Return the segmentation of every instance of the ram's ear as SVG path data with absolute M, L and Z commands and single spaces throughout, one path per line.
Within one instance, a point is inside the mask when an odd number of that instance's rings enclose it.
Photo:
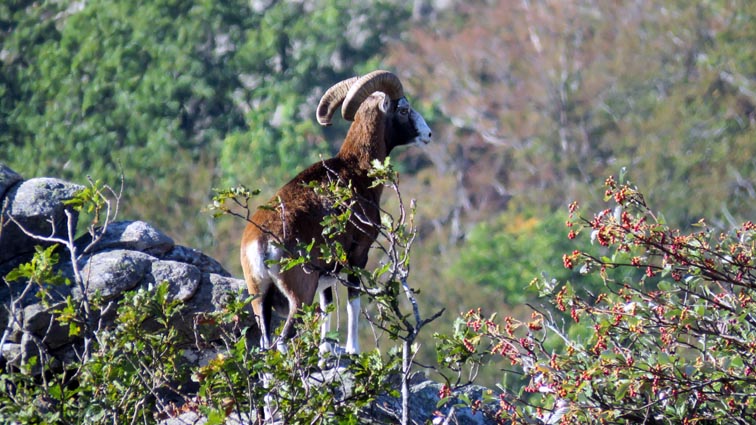
M 384 114 L 388 112 L 390 107 L 391 101 L 390 97 L 384 93 L 380 93 L 381 96 L 383 96 L 383 100 L 380 104 L 379 107 L 380 109 Z

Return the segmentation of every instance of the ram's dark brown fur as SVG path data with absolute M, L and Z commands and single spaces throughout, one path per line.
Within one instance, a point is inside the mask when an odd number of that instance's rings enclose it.
M 282 333 L 284 340 L 294 335 L 294 314 L 304 305 L 312 302 L 317 291 L 319 278 L 323 271 L 338 272 L 338 265 L 327 264 L 320 258 L 316 249 L 311 255 L 312 261 L 283 271 L 273 263 L 281 258 L 300 255 L 299 246 L 315 241 L 315 246 L 324 243 L 322 220 L 334 211 L 328 200 L 310 187 L 313 182 L 324 185 L 335 180 L 344 185 L 350 185 L 354 195 L 351 211 L 355 217 L 343 233 L 330 242 L 338 242 L 345 248 L 349 265 L 356 267 L 365 267 L 370 249 L 379 231 L 372 223 L 379 223 L 379 206 L 382 190 L 380 185 L 371 188 L 373 182 L 368 173 L 374 160 L 383 161 L 395 146 L 420 141 L 426 144 L 430 139 L 430 131 L 422 118 L 416 112 L 408 110 L 409 105 L 401 92 L 400 99 L 390 99 L 388 95 L 373 94 L 362 100 L 343 144 L 335 157 L 315 163 L 300 173 L 278 191 L 264 208 L 259 208 L 253 215 L 242 236 L 241 249 L 241 262 L 249 292 L 257 297 L 251 302 L 263 335 L 261 343 L 265 349 L 269 342 L 271 308 L 286 313 L 287 317 Z M 360 283 L 353 277 L 348 277 L 354 287 Z M 350 297 L 358 296 L 358 292 L 350 289 Z M 327 120 L 318 118 L 323 123 L 330 123 L 330 115 Z M 354 344 L 348 351 L 358 351 Z M 408 115 L 399 120 L 398 113 Z

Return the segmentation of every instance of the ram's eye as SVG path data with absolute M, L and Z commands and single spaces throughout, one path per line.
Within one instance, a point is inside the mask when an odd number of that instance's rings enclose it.
M 409 108 L 405 107 L 399 107 L 398 110 L 399 114 L 405 116 L 409 114 Z

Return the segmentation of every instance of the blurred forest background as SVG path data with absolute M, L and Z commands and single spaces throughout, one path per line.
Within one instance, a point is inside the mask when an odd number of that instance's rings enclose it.
M 48 175 L 83 183 L 86 175 L 116 186 L 122 173 L 126 183 L 120 218 L 149 220 L 180 243 L 206 251 L 239 277 L 238 242 L 244 223 L 228 218 L 215 222 L 204 210 L 216 188 L 241 184 L 262 190 L 261 203 L 305 165 L 335 153 L 349 125 L 337 118 L 333 128 L 319 128 L 314 118 L 318 99 L 336 81 L 377 68 L 389 68 L 401 76 L 412 105 L 424 115 L 435 133 L 430 146 L 395 151 L 404 198 L 417 198 L 419 234 L 413 254 L 413 282 L 426 315 L 443 306 L 448 310 L 437 327 L 447 327 L 459 312 L 478 307 L 514 315 L 527 314 L 524 304 L 537 298 L 525 288 L 542 271 L 560 279 L 580 280 L 562 267 L 562 253 L 573 251 L 564 226 L 568 203 L 578 199 L 586 212 L 604 209 L 600 189 L 605 178 L 626 167 L 655 210 L 663 211 L 669 225 L 686 228 L 703 217 L 721 229 L 754 218 L 756 200 L 756 3 L 748 0 L 652 0 L 644 1 L 548 0 L 422 0 L 204 1 L 164 0 L 136 1 L 100 0 L 47 2 L 11 0 L 0 3 L 0 159 L 27 178 Z

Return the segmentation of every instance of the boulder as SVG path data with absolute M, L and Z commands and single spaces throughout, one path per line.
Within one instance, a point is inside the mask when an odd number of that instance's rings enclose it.
M 68 327 L 60 324 L 54 317 L 51 310 L 60 309 L 64 307 L 63 303 L 47 307 L 43 306 L 40 302 L 26 306 L 23 310 L 23 328 L 16 330 L 39 336 L 47 348 L 52 349 L 56 349 L 70 343 L 71 339 L 69 333 Z
M 69 330 L 55 319 L 54 311 L 63 308 L 67 296 L 77 300 L 99 294 L 104 302 L 112 302 L 102 313 L 94 312 L 94 320 L 106 327 L 111 325 L 117 312 L 113 304 L 123 297 L 125 292 L 139 288 L 150 288 L 164 281 L 168 281 L 170 297 L 185 304 L 182 314 L 174 318 L 173 324 L 185 338 L 188 351 L 194 348 L 195 324 L 198 317 L 224 308 L 229 296 L 244 290 L 244 281 L 231 277 L 219 262 L 195 249 L 175 245 L 174 240 L 145 221 L 111 222 L 95 242 L 89 233 L 76 240 L 75 245 L 79 258 L 76 263 L 82 285 L 78 284 L 68 251 L 61 247 L 58 253 L 59 262 L 56 270 L 68 280 L 68 285 L 57 282 L 28 283 L 20 279 L 8 285 L 0 285 L 0 334 L 5 334 L 0 351 L 0 364 L 17 364 L 44 351 L 57 365 L 76 360 L 75 346 L 80 340 L 69 335 Z M 68 213 L 74 230 L 78 216 L 75 211 L 65 205 L 65 200 L 71 199 L 82 186 L 53 178 L 37 178 L 24 181 L 19 175 L 5 165 L 0 163 L 0 196 L 4 196 L 4 226 L 0 235 L 0 273 L 2 277 L 17 265 L 31 260 L 35 245 L 47 246 L 51 243 L 26 234 L 7 217 L 13 216 L 30 234 L 68 240 Z M 251 321 L 244 326 L 254 326 Z
M 191 299 L 187 300 L 182 316 L 176 319 L 174 324 L 182 335 L 193 336 L 195 331 L 195 320 L 205 323 L 204 316 L 210 312 L 221 311 L 227 304 L 232 295 L 246 296 L 246 285 L 244 280 L 212 273 L 203 273 L 199 287 Z M 214 326 L 199 326 L 205 340 L 218 340 L 222 330 Z M 256 330 L 249 305 L 249 322 L 242 323 L 242 327 L 249 327 Z M 259 339 L 259 335 L 253 335 L 254 340 Z
M 138 251 L 159 257 L 170 251 L 174 248 L 174 241 L 169 237 L 154 227 L 150 224 L 143 221 L 122 221 L 110 223 L 105 232 L 90 250 L 99 251 L 114 249 L 122 249 Z M 92 241 L 92 236 L 88 234 L 77 239 L 76 244 L 79 249 L 83 251 Z
M 187 310 L 197 312 L 205 310 L 210 306 L 216 311 L 222 308 L 226 305 L 230 295 L 239 293 L 246 296 L 246 284 L 244 280 L 212 273 L 204 273 L 202 276 L 202 283 L 192 299 L 187 302 Z
M 193 265 L 174 261 L 157 260 L 152 262 L 150 271 L 144 279 L 143 285 L 156 285 L 166 280 L 169 285 L 169 295 L 174 299 L 186 302 L 193 297 L 199 286 L 201 281 L 202 275 L 199 269 Z
M 98 252 L 79 261 L 80 274 L 83 280 L 84 288 L 89 296 L 99 293 L 105 301 L 117 298 L 125 291 L 135 288 L 145 277 L 151 268 L 152 262 L 158 260 L 154 257 L 138 251 L 118 250 Z M 69 263 L 64 272 L 70 280 L 74 281 L 73 269 Z M 75 298 L 81 297 L 81 290 L 77 287 L 73 287 L 73 294 Z
M 29 256 L 33 254 L 35 245 L 50 246 L 53 242 L 29 236 L 29 234 L 68 240 L 68 220 L 66 212 L 70 215 L 71 227 L 75 231 L 79 214 L 63 202 L 71 199 L 83 186 L 52 178 L 35 178 L 12 185 L 3 200 L 3 204 L 8 206 L 3 211 L 3 228 L 0 234 L 0 264 L 16 258 Z M 11 217 L 27 231 L 25 232 L 12 221 Z M 14 179 L 11 175 L 10 182 Z
M 115 305 L 127 291 L 152 287 L 164 281 L 168 281 L 170 297 L 185 304 L 181 314 L 175 316 L 171 325 L 179 330 L 185 341 L 188 358 L 201 356 L 207 349 L 193 355 L 188 351 L 197 350 L 195 324 L 199 318 L 224 308 L 230 295 L 244 290 L 244 282 L 231 276 L 220 263 L 198 250 L 175 245 L 174 240 L 147 222 L 138 220 L 113 222 L 94 241 L 88 233 L 75 241 L 79 283 L 68 251 L 62 247 L 58 250 L 58 264 L 55 270 L 68 280 L 67 284 L 59 282 L 25 282 L 23 278 L 0 287 L 0 335 L 4 335 L 0 349 L 0 366 L 18 364 L 42 353 L 54 364 L 60 365 L 77 359 L 76 350 L 82 339 L 69 336 L 69 329 L 56 320 L 55 311 L 63 308 L 69 296 L 75 301 L 98 294 L 106 305 L 102 312 L 95 311 L 90 319 L 106 328 L 112 325 L 117 313 Z M 25 180 L 4 164 L 0 164 L 0 193 L 2 197 L 4 227 L 0 233 L 0 277 L 18 265 L 32 260 L 35 245 L 47 246 L 52 243 L 26 234 L 8 218 L 13 217 L 32 235 L 69 240 L 68 223 L 75 230 L 78 214 L 64 203 L 84 186 L 52 178 L 37 178 Z M 211 337 L 217 338 L 220 333 L 207 326 Z M 254 326 L 251 318 L 244 326 Z
M 24 179 L 20 175 L 3 163 L 0 163 L 0 200 L 2 200 L 9 189 L 17 183 Z
M 160 258 L 160 259 L 177 261 L 191 264 L 195 266 L 204 273 L 211 273 L 223 276 L 231 276 L 218 261 L 206 255 L 200 251 L 195 249 L 177 245 Z

